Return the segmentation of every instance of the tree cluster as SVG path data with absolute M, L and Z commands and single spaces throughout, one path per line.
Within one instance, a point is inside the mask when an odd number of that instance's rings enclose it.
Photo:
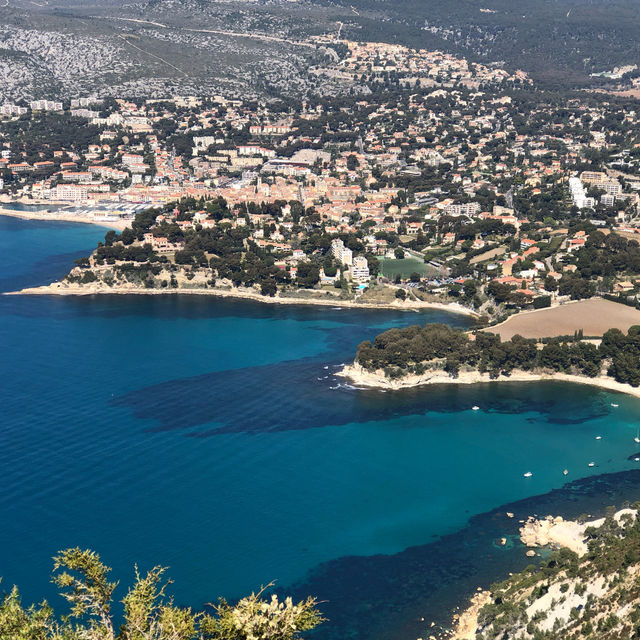
M 58 618 L 48 603 L 24 607 L 16 587 L 0 598 L 0 638 L 18 640 L 293 640 L 324 622 L 314 599 L 310 598 L 295 604 L 290 597 L 281 600 L 274 594 L 268 599 L 262 596 L 270 585 L 232 605 L 222 599 L 213 608 L 213 613 L 197 612 L 188 607 L 178 607 L 166 592 L 171 581 L 165 579 L 165 568 L 157 566 L 143 575 L 136 569 L 134 582 L 122 600 L 123 608 L 123 623 L 117 627 L 113 598 L 118 583 L 109 581 L 110 568 L 104 565 L 97 554 L 91 551 L 75 548 L 62 551 L 54 559 L 53 581 L 70 605 L 70 614 Z
M 492 378 L 510 374 L 515 370 L 532 371 L 537 369 L 595 377 L 601 374 L 604 362 L 607 366 L 607 374 L 621 382 L 640 387 L 640 327 L 632 326 L 626 335 L 617 329 L 611 329 L 605 333 L 599 348 L 589 342 L 584 342 L 581 335 L 546 339 L 543 343 L 516 335 L 510 340 L 502 341 L 499 335 L 480 331 L 474 336 L 441 324 L 428 324 L 423 327 L 416 325 L 402 329 L 395 328 L 378 335 L 373 342 L 363 341 L 358 348 L 356 361 L 367 370 L 384 370 L 387 377 L 399 377 L 410 374 L 421 374 L 430 369 L 443 370 L 455 377 L 464 368 L 490 374 Z

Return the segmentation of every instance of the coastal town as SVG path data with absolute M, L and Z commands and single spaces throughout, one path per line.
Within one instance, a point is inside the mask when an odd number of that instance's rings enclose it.
M 0 639 L 302 640 L 311 630 L 316 640 L 617 640 L 640 636 L 640 471 L 640 79 L 635 8 L 597 0 L 581 13 L 571 2 L 459 4 L 404 0 L 305 1 L 105 0 L 80 6 L 5 0 L 0 40 L 0 217 L 7 256 L 0 276 L 0 317 L 7 350 L 0 467 L 9 481 L 2 512 L 7 524 L 4 584 L 26 582 L 24 606 L 17 587 L 0 597 Z M 73 608 L 58 618 L 53 606 L 25 604 L 40 585 L 32 577 L 55 552 L 52 584 Z M 140 557 L 130 591 L 111 597 L 136 555 Z M 164 565 L 173 567 L 181 590 L 170 596 Z M 113 571 L 86 543 L 114 557 Z
M 482 65 L 446 54 L 384 44 L 342 41 L 342 58 L 312 71 L 339 79 L 352 88 L 342 97 L 304 101 L 293 109 L 279 101 L 248 102 L 221 96 L 153 100 L 75 99 L 67 103 L 42 100 L 2 106 L 0 176 L 6 214 L 22 215 L 36 203 L 40 208 L 29 215 L 100 222 L 122 230 L 142 211 L 150 213 L 134 235 L 115 236 L 72 273 L 66 284 L 151 289 L 246 288 L 264 296 L 299 295 L 375 303 L 452 301 L 492 320 L 514 310 L 605 294 L 634 299 L 637 291 L 637 233 L 640 229 L 640 138 L 634 101 L 586 94 L 555 106 L 531 94 L 532 82 L 524 72 L 508 73 L 497 65 Z M 593 264 L 594 251 L 602 255 L 606 264 Z

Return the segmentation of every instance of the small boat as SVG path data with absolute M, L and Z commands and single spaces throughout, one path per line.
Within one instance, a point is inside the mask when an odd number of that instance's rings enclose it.
M 634 461 L 638 462 L 639 460 L 640 462 L 640 458 L 636 457 L 635 459 L 634 457 Z
M 591 462 L 589 463 L 588 464 L 589 467 L 594 467 L 595 465 L 595 463 L 593 462 Z
M 522 475 L 527 478 L 532 476 L 533 475 L 532 472 L 526 472 Z
M 613 403 L 611 403 L 611 407 L 615 408 L 619 407 L 619 404 Z
M 600 436 L 596 436 L 595 440 L 596 439 L 597 440 L 601 440 L 602 437 Z
M 566 475 L 564 476 L 568 475 L 568 470 L 566 469 L 563 470 L 563 475 Z
M 472 408 L 473 411 L 476 411 L 480 409 L 480 407 L 476 405 L 475 404 Z

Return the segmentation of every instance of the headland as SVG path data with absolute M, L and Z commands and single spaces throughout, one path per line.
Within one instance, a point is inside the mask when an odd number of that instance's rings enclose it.
M 622 383 L 603 375 L 592 377 L 548 371 L 535 372 L 514 370 L 508 375 L 500 375 L 493 378 L 487 373 L 481 373 L 477 371 L 461 371 L 455 378 L 443 371 L 431 371 L 418 375 L 412 374 L 398 378 L 388 378 L 383 370 L 369 371 L 357 363 L 344 366 L 342 370 L 335 374 L 346 378 L 356 386 L 393 390 L 397 390 L 430 385 L 453 384 L 460 384 L 464 385 L 486 383 L 559 381 L 594 386 L 603 389 L 640 397 L 640 387 L 634 387 L 628 384 Z

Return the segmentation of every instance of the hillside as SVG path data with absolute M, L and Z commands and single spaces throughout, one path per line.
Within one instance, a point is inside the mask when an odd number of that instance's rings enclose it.
M 640 590 L 638 586 L 638 573 L 640 569 L 640 524 L 633 509 L 625 509 L 616 513 L 609 507 L 606 517 L 597 521 L 582 523 L 563 522 L 561 518 L 529 522 L 521 529 L 522 540 L 530 546 L 552 543 L 559 548 L 538 566 L 531 565 L 521 572 L 491 587 L 490 593 L 476 599 L 476 606 L 461 616 L 458 631 L 453 637 L 457 640 L 548 640 L 560 638 L 564 640 L 583 639 L 613 640 L 635 638 L 640 628 Z M 564 540 L 558 533 L 565 534 Z
M 301 16 L 296 10 L 281 11 L 277 7 L 262 11 L 251 4 L 221 5 L 220 10 L 186 2 L 175 6 L 169 2 L 119 6 L 115 3 L 79 6 L 58 3 L 33 7 L 11 1 L 0 9 L 0 71 L 0 91 L 10 100 L 41 98 L 62 98 L 88 94 L 120 96 L 214 95 L 220 93 L 249 97 L 260 96 L 300 96 L 314 88 L 314 78 L 309 75 L 309 67 L 323 58 L 323 52 L 303 41 L 310 35 L 338 28 L 332 21 L 327 22 L 325 9 L 306 9 Z M 326 83 L 325 94 L 334 92 L 332 83 Z
M 527 70 L 541 86 L 565 89 L 569 86 L 614 86 L 610 79 L 593 77 L 589 74 L 613 71 L 615 67 L 640 63 L 640 45 L 637 39 L 640 17 L 633 0 L 581 2 L 569 0 L 510 3 L 503 0 L 451 3 L 411 0 L 402 3 L 402 12 L 397 12 L 397 0 L 310 0 L 306 2 L 226 2 L 210 0 L 149 0 L 132 4 L 111 0 L 100 0 L 89 5 L 63 0 L 44 4 L 10 0 L 0 8 L 0 91 L 10 99 L 74 96 L 84 93 L 119 95 L 215 94 L 224 91 L 246 96 L 302 96 L 313 92 L 331 96 L 342 89 L 333 82 L 318 83 L 310 69 L 324 60 L 325 52 L 308 40 L 312 36 L 398 43 L 431 50 L 442 50 L 486 63 L 503 61 L 508 68 Z M 633 70 L 624 80 L 638 73 Z
M 398 14 L 396 0 L 337 0 L 342 6 L 358 10 L 361 31 L 370 39 L 394 38 L 417 47 L 424 33 L 441 38 L 452 52 L 485 61 L 502 60 L 510 66 L 530 72 L 537 81 L 550 85 L 565 86 L 567 82 L 579 84 L 590 81 L 589 74 L 610 71 L 616 66 L 640 63 L 640 47 L 637 40 L 640 18 L 636 3 L 631 0 L 572 0 L 517 2 L 506 0 L 466 1 L 444 3 L 433 0 L 410 0 L 402 3 L 402 14 Z M 369 23 L 366 17 L 374 14 L 376 18 Z

